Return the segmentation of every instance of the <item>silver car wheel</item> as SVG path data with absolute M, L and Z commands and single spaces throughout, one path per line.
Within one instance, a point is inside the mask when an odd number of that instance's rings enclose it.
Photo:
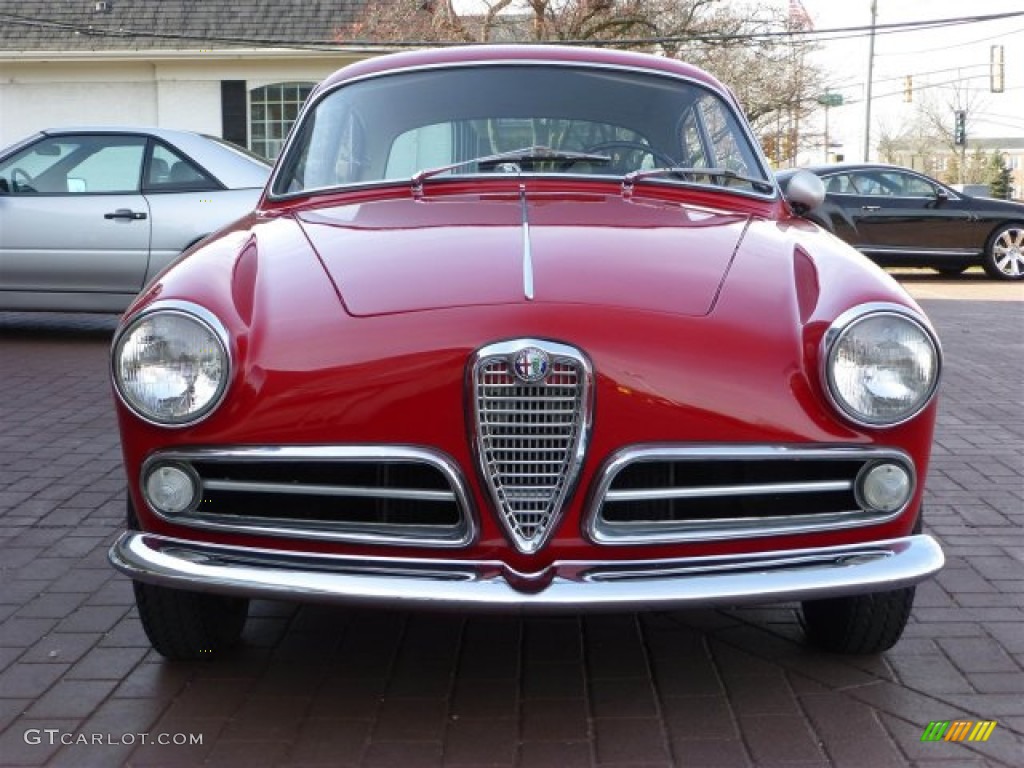
M 1024 278 L 1024 226 L 1014 224 L 1005 226 L 996 233 L 990 244 L 985 266 L 991 276 L 1002 279 L 1018 280 Z

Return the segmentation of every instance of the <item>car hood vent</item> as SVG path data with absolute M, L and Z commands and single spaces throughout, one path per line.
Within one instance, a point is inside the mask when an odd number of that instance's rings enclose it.
M 499 519 L 516 547 L 526 555 L 539 551 L 557 526 L 567 499 L 575 484 L 584 455 L 591 421 L 592 371 L 583 353 L 569 346 L 535 339 L 522 339 L 490 345 L 478 351 L 470 368 L 476 447 L 482 474 Z

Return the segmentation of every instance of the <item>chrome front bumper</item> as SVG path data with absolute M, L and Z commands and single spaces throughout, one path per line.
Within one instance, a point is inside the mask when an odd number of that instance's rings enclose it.
M 943 552 L 931 536 L 919 535 L 859 545 L 744 555 L 649 561 L 559 561 L 535 576 L 516 573 L 500 562 L 329 556 L 206 544 L 129 531 L 116 540 L 108 555 L 115 568 L 136 580 L 173 588 L 261 598 L 338 603 L 478 610 L 570 612 L 592 610 L 618 611 L 815 599 L 889 590 L 912 585 L 936 573 L 944 563 Z

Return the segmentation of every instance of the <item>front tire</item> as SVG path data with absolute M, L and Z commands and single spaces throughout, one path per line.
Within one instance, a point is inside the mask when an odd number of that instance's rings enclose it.
M 987 244 L 983 261 L 983 267 L 987 274 L 994 279 L 1007 280 L 1019 280 L 1024 279 L 1024 223 L 1011 223 L 1002 226 L 995 231 Z
M 172 589 L 135 581 L 133 585 L 136 603 L 143 627 L 154 649 L 166 658 L 179 661 L 212 658 L 222 655 L 237 645 L 247 619 L 248 599 Z
M 237 645 L 247 619 L 249 599 L 180 590 L 133 581 L 136 604 L 144 630 L 154 649 L 168 659 L 180 661 L 212 658 L 223 654 Z M 129 530 L 140 530 L 138 518 L 129 496 L 126 505 L 126 525 Z
M 877 654 L 889 649 L 900 639 L 909 619 L 914 599 L 914 586 L 891 591 L 844 597 L 805 601 L 802 605 L 804 630 L 809 642 L 826 651 L 847 654 Z

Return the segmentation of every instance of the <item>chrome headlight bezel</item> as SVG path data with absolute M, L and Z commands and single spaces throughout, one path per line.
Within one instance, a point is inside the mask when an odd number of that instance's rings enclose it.
M 147 423 L 166 428 L 182 428 L 192 426 L 208 418 L 222 403 L 232 376 L 233 366 L 229 334 L 221 322 L 213 313 L 198 305 L 184 301 L 163 301 L 155 303 L 131 319 L 115 336 L 112 347 L 111 360 L 111 374 L 115 391 L 120 401 L 139 418 Z M 206 333 L 219 360 L 219 378 L 212 393 L 201 405 L 179 416 L 172 416 L 160 413 L 146 407 L 145 401 L 135 396 L 123 377 L 122 360 L 126 345 L 132 340 L 134 333 L 157 316 L 171 316 L 191 322 L 200 330 Z
M 941 377 L 942 357 L 939 341 L 925 319 L 909 308 L 900 305 L 881 303 L 870 303 L 855 307 L 842 314 L 830 325 L 821 342 L 820 371 L 823 388 L 831 404 L 841 416 L 859 426 L 875 429 L 891 428 L 909 422 L 921 413 L 933 400 Z M 835 364 L 841 341 L 865 322 L 885 317 L 895 323 L 904 323 L 918 333 L 930 352 L 931 360 L 931 377 L 909 406 L 894 417 L 873 416 L 857 408 L 844 397 L 835 375 Z

